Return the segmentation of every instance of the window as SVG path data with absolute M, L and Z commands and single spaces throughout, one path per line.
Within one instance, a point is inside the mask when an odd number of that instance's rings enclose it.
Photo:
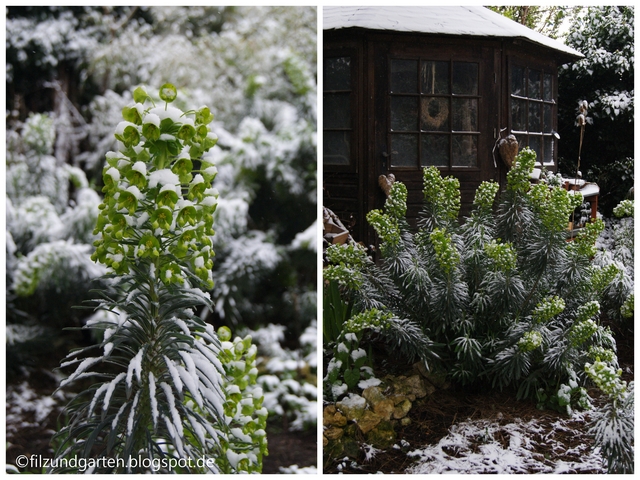
M 446 168 L 478 167 L 479 110 L 479 64 L 473 62 L 451 61 L 438 61 L 423 59 L 396 59 L 390 59 L 389 76 L 389 127 L 388 131 L 391 167 L 411 167 L 434 166 Z
M 554 165 L 555 135 L 553 128 L 556 103 L 553 93 L 554 76 L 550 73 L 543 70 L 515 65 L 511 67 L 510 90 L 510 130 L 517 137 L 520 148 L 528 146 L 536 152 L 538 164 Z
M 350 56 L 341 56 L 332 58 L 325 58 L 324 63 L 323 120 L 323 165 L 351 165 L 353 129 L 352 118 L 352 62 Z

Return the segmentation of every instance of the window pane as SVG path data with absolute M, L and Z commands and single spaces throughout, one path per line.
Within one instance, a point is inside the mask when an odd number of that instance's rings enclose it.
M 325 93 L 323 96 L 323 108 L 324 128 L 351 128 L 351 118 L 350 95 L 349 93 L 339 94 Z
M 473 167 L 477 165 L 477 136 L 465 135 L 453 135 L 452 138 L 453 145 L 452 146 L 452 166 L 465 167 Z
M 514 66 L 511 71 L 511 94 L 521 96 L 525 96 L 524 68 L 516 66 Z
M 323 143 L 324 147 L 323 152 L 323 163 L 327 165 L 348 165 L 350 162 L 350 140 L 351 132 L 345 132 L 323 131 Z
M 477 95 L 478 91 L 478 63 L 457 62 L 453 62 L 453 84 L 452 93 L 456 94 Z
M 418 134 L 403 134 L 399 135 L 391 135 L 391 166 L 403 166 L 416 167 L 417 165 L 418 151 Z
M 434 166 L 449 167 L 449 135 L 422 135 L 421 166 Z
M 391 68 L 390 91 L 393 93 L 418 93 L 418 88 L 417 76 L 418 60 L 399 60 L 391 60 Z
M 477 120 L 478 116 L 478 99 L 467 99 L 453 98 L 453 131 L 478 131 L 478 124 Z
M 351 72 L 350 57 L 339 57 L 335 58 L 324 58 L 324 90 L 351 90 Z
M 449 122 L 449 99 L 441 97 L 423 97 L 422 100 L 421 123 L 421 130 L 426 131 L 450 131 Z
M 545 136 L 543 139 L 544 143 L 544 164 L 553 164 L 553 154 L 554 142 L 553 137 L 549 136 Z
M 529 83 L 528 98 L 542 99 L 541 92 L 541 72 L 538 70 L 529 70 Z
M 544 100 L 552 100 L 553 96 L 552 95 L 552 76 L 551 74 L 545 73 L 543 77 L 543 96 Z
M 553 125 L 552 121 L 553 117 L 552 115 L 553 109 L 552 105 L 545 104 L 543 107 L 544 116 L 543 118 L 544 122 L 543 127 L 544 125 L 543 131 L 546 133 L 550 133 L 552 130 L 552 125 Z
M 541 151 L 542 153 L 541 146 L 541 138 L 540 136 L 530 135 L 529 138 L 529 147 L 536 152 L 536 160 L 537 162 L 541 162 Z
M 449 94 L 449 62 L 426 61 L 422 63 L 421 70 L 421 79 L 422 93 L 427 94 Z
M 391 115 L 391 131 L 416 131 L 418 128 L 418 97 L 390 97 Z
M 541 109 L 542 105 L 538 103 L 533 102 L 529 102 L 529 114 L 528 119 L 529 117 L 528 130 L 530 132 L 542 132 L 541 117 Z
M 511 106 L 512 126 L 512 130 L 519 131 L 527 131 L 527 102 L 524 100 L 513 99 L 512 97 L 511 102 Z

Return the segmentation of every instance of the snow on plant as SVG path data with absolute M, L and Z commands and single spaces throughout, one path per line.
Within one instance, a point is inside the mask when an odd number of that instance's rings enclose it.
M 623 319 L 633 317 L 634 257 L 634 222 L 633 213 L 634 209 L 632 200 L 624 200 L 613 210 L 616 218 L 606 219 L 606 227 L 598 237 L 597 248 L 594 252 L 595 258 L 593 262 L 606 272 L 612 277 L 603 290 L 604 294 L 603 308 L 609 317 L 615 321 L 623 323 Z
M 589 348 L 597 346 L 613 350 L 615 345 L 611 332 L 599 324 L 599 302 L 612 277 L 592 264 L 593 244 L 603 225 L 599 220 L 585 228 L 574 242 L 566 242 L 565 231 L 569 217 L 580 199 L 561 188 L 543 184 L 532 186 L 528 177 L 535 164 L 535 152 L 524 148 L 508 175 L 506 189 L 493 214 L 490 207 L 497 189 L 490 184 L 481 187 L 470 216 L 462 226 L 456 223 L 460 193 L 454 181 L 441 178 L 437 169 L 425 168 L 425 204 L 417 233 L 413 233 L 404 219 L 395 217 L 393 212 L 402 212 L 394 193 L 403 191 L 399 186 L 391 190 L 390 208 L 378 213 L 373 225 L 383 242 L 389 238 L 388 226 L 392 225 L 393 237 L 401 239 L 391 248 L 381 250 L 383 258 L 379 265 L 339 247 L 329 247 L 326 258 L 333 264 L 325 270 L 325 278 L 335 279 L 344 287 L 347 300 L 354 299 L 356 311 L 365 312 L 373 308 L 403 321 L 404 328 L 388 330 L 391 345 L 405 346 L 419 338 L 425 348 L 420 358 L 464 384 L 489 380 L 496 387 L 515 386 L 520 397 L 533 397 L 541 388 L 555 394 L 560 384 L 576 377 L 581 385 L 587 380 L 583 370 Z M 409 325 L 419 327 L 409 332 Z M 341 249 L 341 256 L 332 252 Z
M 606 463 L 608 473 L 634 473 L 634 382 L 627 383 L 621 379 L 622 370 L 613 366 L 609 360 L 603 360 L 597 355 L 595 362 L 585 364 L 585 371 L 591 379 L 608 397 L 608 402 L 593 412 L 590 432 L 595 438 L 595 444 L 599 446 Z
M 129 458 L 174 459 L 184 472 L 260 472 L 266 448 L 265 428 L 267 415 L 260 388 L 249 387 L 256 382 L 256 350 L 249 337 L 232 339 L 231 331 L 223 326 L 217 333 L 194 313 L 199 305 L 211 306 L 209 295 L 199 287 L 211 288 L 213 216 L 219 194 L 211 185 L 217 169 L 202 157 L 216 142 L 216 137 L 208 128 L 213 116 L 207 106 L 185 112 L 170 105 L 178 94 L 173 84 L 162 85 L 159 96 L 165 105 L 157 106 L 142 87 L 134 91 L 134 103 L 122 109 L 123 120 L 115 129 L 119 151 L 109 152 L 103 172 L 105 197 L 97 220 L 94 259 L 108 268 L 112 291 L 102 293 L 98 308 L 120 312 L 117 321 L 98 316 L 85 327 L 104 331 L 101 344 L 68 355 L 61 367 L 77 367 L 60 388 L 86 377 L 104 378 L 81 393 L 65 408 L 70 420 L 54 438 L 57 457 L 82 456 L 121 458 L 125 461 L 112 469 L 99 462 L 107 471 L 145 472 L 144 463 L 128 463 Z M 97 356 L 90 356 L 95 349 L 101 350 Z
M 586 225 L 572 242 L 567 242 L 565 232 L 569 217 L 581 200 L 560 187 L 547 184 L 530 185 L 529 176 L 535 164 L 535 152 L 523 149 L 508 174 L 506 188 L 493 214 L 491 207 L 497 189 L 489 183 L 480 187 L 471 214 L 461 226 L 456 223 L 458 201 L 454 198 L 455 182 L 441 179 L 436 169 L 425 169 L 425 204 L 417 233 L 412 232 L 404 219 L 393 215 L 404 210 L 396 204 L 404 199 L 402 187 L 392 188 L 390 206 L 374 214 L 372 224 L 383 242 L 382 260 L 377 266 L 360 250 L 330 246 L 326 256 L 331 265 L 325 269 L 325 277 L 341 283 L 345 301 L 353 301 L 355 312 L 371 312 L 374 307 L 388 324 L 401 325 L 391 319 L 403 319 L 404 328 L 388 329 L 390 345 L 404 355 L 411 350 L 405 346 L 419 337 L 424 346 L 421 358 L 462 384 L 490 381 L 495 388 L 516 387 L 519 397 L 536 397 L 540 404 L 571 411 L 572 407 L 588 408 L 592 405 L 584 387 L 589 378 L 614 399 L 596 413 L 594 432 L 611 471 L 630 471 L 630 447 L 633 443 L 632 412 L 633 397 L 620 382 L 612 332 L 600 324 L 601 305 L 619 280 L 624 268 L 597 255 L 596 242 L 605 225 L 600 219 Z M 336 353 L 328 372 L 339 370 Z M 374 320 L 362 332 L 380 330 Z M 629 211 L 627 203 L 617 211 Z M 345 388 L 333 394 L 344 395 Z M 408 325 L 419 327 L 410 332 Z
M 47 114 L 36 114 L 30 116 L 20 130 L 20 134 L 13 132 L 7 150 L 7 251 L 9 296 L 30 297 L 37 294 L 40 301 L 29 305 L 18 299 L 31 314 L 43 301 L 41 296 L 53 291 L 59 301 L 72 295 L 85 294 L 92 280 L 104 274 L 104 268 L 90 261 L 91 243 L 96 239 L 92 233 L 98 213 L 99 195 L 90 187 L 83 171 L 65 164 L 60 166 L 51 154 L 55 138 L 54 123 Z M 15 307 L 12 303 L 11 314 L 17 320 Z M 74 184 L 75 192 L 71 195 L 70 184 Z
M 216 105 L 215 130 L 220 140 L 206 157 L 220 169 L 213 185 L 224 199 L 215 211 L 220 232 L 212 240 L 218 258 L 213 269 L 218 280 L 211 294 L 215 305 L 215 314 L 233 326 L 244 322 L 255 328 L 261 321 L 279 321 L 268 317 L 273 299 L 265 299 L 258 293 L 265 285 L 285 278 L 276 270 L 289 267 L 297 254 L 288 249 L 295 232 L 290 231 L 293 224 L 302 232 L 314 222 L 316 210 L 316 7 L 165 7 L 103 8 L 88 7 L 77 13 L 77 37 L 83 41 L 83 62 L 78 66 L 77 75 L 84 81 L 102 86 L 103 92 L 93 97 L 86 107 L 89 125 L 86 132 L 89 147 L 74 159 L 96 175 L 107 151 L 117 149 L 112 127 L 121 120 L 121 109 L 134 101 L 129 86 L 138 84 L 157 85 L 169 77 L 184 88 L 174 104 L 184 110 L 190 105 Z M 17 38 L 38 37 L 37 22 L 11 18 L 8 22 L 12 33 L 24 28 Z M 231 218 L 234 228 L 227 231 L 222 217 Z M 27 41 L 10 47 L 25 53 Z M 271 210 L 264 221 L 257 209 Z M 101 40 L 105 34 L 111 39 L 108 43 Z M 308 270 L 310 261 L 302 267 Z
M 316 357 L 317 329 L 315 321 L 299 337 L 300 350 L 285 349 L 281 345 L 284 339 L 285 326 L 271 324 L 250 332 L 254 342 L 258 345 L 258 354 L 257 365 L 260 372 L 256 382 L 264 392 L 264 406 L 268 410 L 271 421 L 280 418 L 288 423 L 290 430 L 302 430 L 315 429 L 317 422 L 317 361 Z

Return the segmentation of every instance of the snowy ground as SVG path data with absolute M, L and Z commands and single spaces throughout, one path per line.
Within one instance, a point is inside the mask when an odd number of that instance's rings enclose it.
M 576 446 L 567 447 L 562 440 L 556 437 L 559 432 L 575 432 L 572 423 L 584 421 L 581 416 L 573 419 L 560 419 L 552 423 L 551 428 L 536 419 L 525 422 L 518 420 L 502 425 L 497 421 L 481 420 L 463 422 L 451 427 L 449 434 L 434 445 L 409 451 L 406 455 L 416 458 L 417 462 L 404 472 L 413 474 L 454 473 L 493 474 L 528 473 L 606 473 L 602 467 L 602 461 L 597 450 L 592 449 L 587 443 L 581 443 Z M 550 450 L 556 453 L 559 458 L 553 459 L 543 452 Z
M 416 401 L 409 415 L 411 422 L 408 426 L 397 426 L 395 444 L 386 451 L 364 444 L 358 458 L 325 459 L 324 473 L 363 474 L 389 473 L 428 474 L 450 473 L 459 474 L 570 473 L 591 474 L 606 473 L 599 451 L 593 447 L 593 438 L 587 433 L 589 428 L 589 412 L 574 411 L 572 416 L 552 410 L 539 410 L 534 402 L 515 399 L 515 393 L 488 390 L 470 391 L 451 389 L 436 391 L 431 397 Z M 590 392 L 596 402 L 597 391 Z

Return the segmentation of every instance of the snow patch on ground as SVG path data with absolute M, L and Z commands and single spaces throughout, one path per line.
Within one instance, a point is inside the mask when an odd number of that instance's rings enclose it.
M 569 431 L 568 421 L 577 419 L 557 420 L 551 429 L 541 425 L 536 419 L 525 422 L 519 420 L 503 425 L 491 420 L 469 420 L 450 427 L 449 434 L 440 440 L 438 444 L 411 451 L 407 455 L 418 458 L 418 462 L 409 467 L 405 473 L 418 474 L 453 473 L 489 474 L 536 473 L 605 473 L 599 452 L 585 443 L 568 450 L 554 436 L 555 432 Z M 549 451 L 549 447 L 562 458 L 558 459 L 548 459 L 540 452 Z
M 7 402 L 6 419 L 7 433 L 16 433 L 20 428 L 38 427 L 51 413 L 55 409 L 59 409 L 58 402 L 50 396 L 39 396 L 30 386 L 26 380 L 18 385 L 7 385 Z
M 304 467 L 300 467 L 297 465 L 292 465 L 288 467 L 280 467 L 280 473 L 287 474 L 310 474 L 317 475 L 319 470 L 314 466 Z

